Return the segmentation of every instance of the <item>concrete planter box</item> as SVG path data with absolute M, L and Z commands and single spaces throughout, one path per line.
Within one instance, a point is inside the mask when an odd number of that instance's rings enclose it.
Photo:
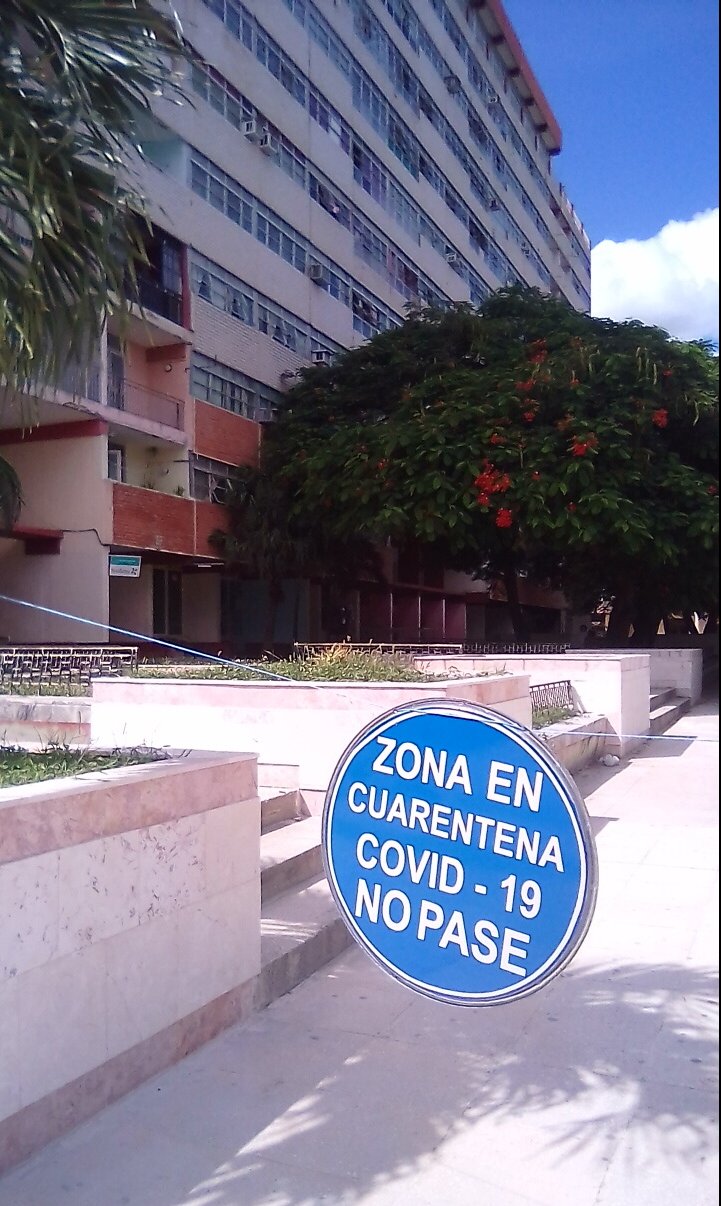
M 0 695 L 0 738 L 5 744 L 36 745 L 61 744 L 78 742 L 87 743 L 90 737 L 90 699 L 82 697 L 24 696 Z
M 245 754 L 194 753 L 171 760 L 0 790 L 0 1170 L 6 1168 L 202 1043 L 251 1010 L 260 964 L 259 808 L 255 757 Z
M 552 754 L 570 774 L 575 774 L 597 760 L 606 752 L 613 752 L 608 746 L 608 720 L 604 715 L 584 714 L 557 723 L 535 731 L 536 735 L 545 742 Z
M 528 673 L 440 681 L 432 683 L 263 683 L 220 680 L 180 680 L 125 678 L 96 679 L 93 686 L 91 732 L 93 743 L 106 746 L 165 745 L 253 750 L 262 766 L 298 767 L 295 785 L 303 792 L 306 803 L 313 811 L 320 806 L 333 769 L 347 745 L 366 724 L 390 708 L 419 699 L 442 698 L 469 700 L 486 705 L 530 727 L 531 719 Z
M 697 703 L 702 693 L 703 677 L 703 650 L 699 648 L 656 648 L 647 651 L 650 659 L 650 674 L 652 691 L 671 688 L 682 697 L 690 699 L 692 703 Z
M 631 653 L 587 653 L 583 651 L 554 656 L 513 655 L 433 657 L 415 659 L 420 668 L 441 674 L 487 671 L 521 673 L 529 675 L 531 685 L 563 680 L 571 680 L 579 711 L 601 714 L 609 719 L 608 751 L 623 757 L 641 745 L 649 731 L 651 681 L 649 652 Z

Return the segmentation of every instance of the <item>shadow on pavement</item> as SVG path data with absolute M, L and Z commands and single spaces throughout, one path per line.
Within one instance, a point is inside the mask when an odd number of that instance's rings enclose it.
M 216 1206 L 313 1206 L 317 1203 L 427 1206 L 432 1202 L 512 1204 L 554 1200 L 533 1183 L 537 1163 L 567 1187 L 579 1177 L 576 1203 L 596 1201 L 596 1191 L 617 1151 L 644 1176 L 662 1177 L 681 1166 L 690 1177 L 714 1153 L 716 1142 L 714 972 L 679 964 L 586 966 L 566 972 L 538 993 L 507 1006 L 476 1010 L 454 1008 L 416 997 L 357 957 L 347 956 L 248 1023 L 235 1028 L 88 1123 L 45 1154 L 40 1192 L 32 1161 L 0 1184 L 2 1206 Z

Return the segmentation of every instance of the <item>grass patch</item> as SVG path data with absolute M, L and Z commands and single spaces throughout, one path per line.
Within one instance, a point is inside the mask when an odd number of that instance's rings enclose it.
M 138 678 L 206 679 L 236 681 L 272 681 L 267 675 L 254 672 L 252 667 L 297 681 L 427 682 L 435 680 L 436 676 L 424 673 L 415 668 L 409 658 L 379 652 L 355 650 L 342 645 L 308 655 L 279 660 L 265 659 L 240 666 L 227 666 L 214 663 L 170 664 L 157 663 L 140 665 L 135 673 Z
M 488 677 L 477 670 L 471 677 L 455 670 L 439 675 L 417 670 L 410 655 L 394 654 L 372 650 L 359 650 L 343 644 L 329 648 L 306 655 L 300 654 L 284 659 L 267 658 L 230 665 L 199 660 L 180 663 L 173 661 L 143 662 L 127 676 L 145 679 L 207 680 L 272 682 L 267 672 L 296 681 L 339 682 L 343 681 L 428 683 L 444 678 Z M 93 685 L 52 681 L 43 683 L 2 684 L 0 695 L 91 697 Z
M 47 696 L 80 697 L 89 698 L 91 693 L 91 686 L 87 683 L 71 683 L 60 681 L 53 681 L 40 683 L 25 682 L 12 684 L 8 683 L 0 684 L 0 696 L 30 696 L 34 697 Z
M 573 708 L 566 708 L 558 706 L 540 709 L 534 709 L 532 713 L 532 726 L 534 729 L 539 728 L 543 728 L 551 725 L 572 718 L 574 714 Z
M 42 750 L 29 750 L 19 746 L 0 747 L 0 787 L 19 786 L 96 771 L 111 769 L 162 760 L 164 755 L 158 751 L 134 749 L 101 753 L 64 746 L 50 746 Z

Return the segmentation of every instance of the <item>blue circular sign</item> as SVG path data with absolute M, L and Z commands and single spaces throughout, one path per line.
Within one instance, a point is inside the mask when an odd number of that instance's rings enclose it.
M 449 1003 L 471 1006 L 493 1005 L 516 999 L 540 988 L 572 958 L 586 934 L 594 910 L 597 887 L 597 856 L 584 803 L 570 777 L 529 729 L 491 710 L 471 703 L 443 699 L 413 703 L 389 711 L 368 725 L 344 752 L 328 788 L 323 817 L 323 852 L 330 889 L 354 938 L 386 971 L 421 994 Z

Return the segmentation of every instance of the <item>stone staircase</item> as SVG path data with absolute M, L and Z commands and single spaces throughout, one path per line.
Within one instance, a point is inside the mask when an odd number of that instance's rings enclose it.
M 649 731 L 650 735 L 657 735 L 663 733 L 691 708 L 691 700 L 679 695 L 671 688 L 653 690 L 650 697 L 650 707 L 649 714 L 650 726 Z
M 261 802 L 260 866 L 261 870 L 261 970 L 256 991 L 256 1007 L 260 1008 L 290 990 L 348 947 L 352 940 L 331 897 L 322 864 L 320 816 L 308 815 L 297 786 L 259 787 Z M 278 775 L 287 783 L 291 775 Z

